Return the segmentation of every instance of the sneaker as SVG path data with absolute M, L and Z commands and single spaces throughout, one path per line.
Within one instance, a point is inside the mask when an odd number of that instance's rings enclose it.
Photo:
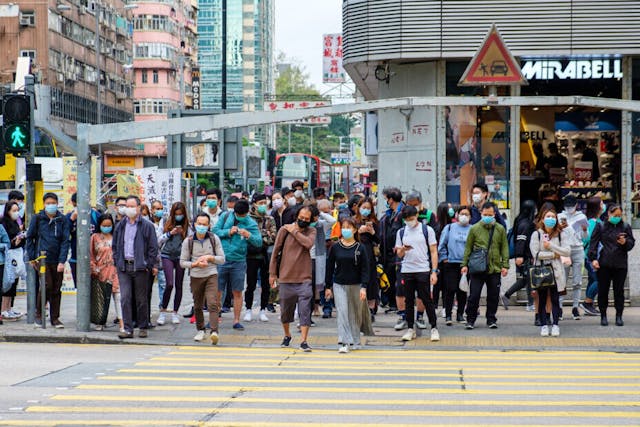
M 573 320 L 580 320 L 581 318 L 580 313 L 577 307 L 574 307 L 572 310 L 572 314 Z
M 415 323 L 416 327 L 420 329 L 426 329 L 427 327 L 427 325 L 423 318 L 421 318 L 415 321 Z
M 326 319 L 331 318 L 331 312 L 329 311 L 325 311 L 322 316 L 323 319 Z
M 452 326 L 453 323 L 452 318 L 451 316 L 447 316 L 445 322 L 447 326 Z
M 35 318 L 34 323 L 34 327 L 39 328 L 37 327 L 42 327 L 42 319 L 40 318 Z
M 299 349 L 305 352 L 311 352 L 312 350 L 311 348 L 306 341 L 305 341 L 300 344 Z
M 467 322 L 465 325 L 465 329 L 469 330 L 473 330 L 474 328 L 474 324 L 472 323 Z
M 292 339 L 293 338 L 289 336 L 285 336 L 282 341 L 281 346 L 282 347 L 289 347 Z
M 94 330 L 97 331 L 104 331 L 104 326 L 102 325 L 96 325 Z
M 316 325 L 316 324 L 312 319 L 310 322 L 310 327 L 315 327 Z
M 352 344 L 351 343 L 350 348 L 352 351 L 359 350 L 361 349 L 361 345 L 359 344 Z
M 558 325 L 553 325 L 551 331 L 551 336 L 554 337 L 559 337 L 560 335 L 560 329 Z
M 185 314 L 183 314 L 184 319 L 185 318 L 189 318 L 193 316 L 194 314 L 194 307 L 192 306 L 189 312 Z
M 456 315 L 456 321 L 459 323 L 464 323 L 465 321 L 464 315 L 460 313 Z
M 441 316 L 442 318 L 446 318 L 446 310 L 444 307 L 441 312 Z
M 166 314 L 163 312 L 162 311 L 159 315 L 156 323 L 161 326 L 165 324 L 166 322 Z
M 25 314 L 18 311 L 16 311 L 12 308 L 8 311 L 16 317 L 21 317 Z
M 276 311 L 276 310 L 273 304 L 271 304 L 271 303 L 267 305 L 267 310 L 272 313 L 275 313 Z
M 204 339 L 205 331 L 200 329 L 194 337 L 194 341 L 200 342 Z
M 11 311 L 3 311 L 1 314 L 2 319 L 6 321 L 10 321 L 11 322 L 19 320 L 21 316 L 16 314 Z
M 233 325 L 233 329 L 236 330 L 244 330 L 244 326 L 240 323 L 236 323 Z
M 179 324 L 180 322 L 180 318 L 178 314 L 177 313 L 173 313 L 172 316 L 172 324 Z
M 585 316 L 597 316 L 600 314 L 599 313 L 595 308 L 592 303 L 580 303 L 579 307 L 584 311 Z
M 416 338 L 416 334 L 415 330 L 411 329 L 410 329 L 405 332 L 406 333 L 402 336 L 402 340 L 405 341 L 410 341 Z
M 440 341 L 440 337 L 439 332 L 437 328 L 433 328 L 431 329 L 431 333 L 430 340 L 433 342 Z
M 118 338 L 121 339 L 131 339 L 133 338 L 133 334 L 134 333 L 130 332 L 123 331 L 118 334 Z
M 601 316 L 601 323 L 600 321 L 601 326 L 608 326 L 608 320 L 606 314 L 605 316 Z
M 529 303 L 526 307 L 526 311 L 529 312 L 534 312 L 535 310 L 535 305 L 533 304 L 529 305 Z
M 615 320 L 615 325 L 620 327 L 623 326 L 624 326 L 624 322 L 622 318 L 622 315 L 616 315 Z
M 247 309 L 245 315 L 243 319 L 246 322 L 251 322 L 252 320 L 252 311 L 249 309 Z
M 228 307 L 222 307 L 221 312 L 224 313 L 228 313 L 230 312 L 230 308 Z
M 559 321 L 563 321 L 564 320 L 563 317 L 563 311 L 561 308 L 559 316 Z
M 259 320 L 263 322 L 268 322 L 269 320 L 266 314 L 266 311 L 264 310 L 260 310 L 259 315 Z
M 549 327 L 547 325 L 543 325 L 541 328 L 540 335 L 544 337 L 548 337 L 549 335 Z
M 215 331 L 211 331 L 210 338 L 212 345 L 217 345 L 219 340 L 219 337 L 217 332 Z
M 341 344 L 338 349 L 338 353 L 344 354 L 349 353 L 349 346 L 345 344 Z
M 496 322 L 493 322 L 488 325 L 489 329 L 498 329 L 498 326 Z
M 505 310 L 508 310 L 508 307 L 510 303 L 510 299 L 505 295 L 503 293 L 500 297 L 501 302 Z
M 52 326 L 56 329 L 64 329 L 64 325 L 60 320 L 56 320 L 52 322 Z
M 148 330 L 146 329 L 140 329 L 139 332 L 139 338 L 147 338 L 148 336 Z
M 407 321 L 400 318 L 397 323 L 394 327 L 395 330 L 398 331 L 405 329 L 409 326 L 408 325 Z

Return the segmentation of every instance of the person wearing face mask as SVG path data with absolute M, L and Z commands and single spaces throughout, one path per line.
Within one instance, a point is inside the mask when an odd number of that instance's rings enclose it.
M 13 202 L 17 203 L 19 215 L 18 223 L 24 230 L 25 206 L 25 197 L 23 193 L 17 190 L 11 190 L 8 195 L 8 202 Z
M 146 204 L 142 204 L 141 207 L 141 214 L 142 218 L 147 220 L 151 221 L 151 213 L 148 205 Z
M 285 200 L 287 206 L 295 211 L 296 205 L 298 204 L 297 200 L 295 196 L 295 189 L 283 188 L 282 193 L 283 196 Z
M 120 333 L 124 332 L 124 324 L 122 316 L 120 290 L 117 271 L 113 261 L 113 218 L 109 215 L 103 215 L 98 222 L 98 226 L 99 232 L 95 233 L 91 236 L 90 247 L 90 268 L 92 279 L 97 281 L 99 286 L 110 286 L 111 293 L 114 304 L 116 314 L 116 318 L 120 327 Z M 104 330 L 106 323 L 98 324 L 95 330 Z M 109 301 L 107 298 L 105 310 L 108 312 L 109 306 Z
M 509 267 L 509 250 L 506 231 L 504 227 L 496 222 L 496 208 L 493 203 L 487 202 L 482 206 L 481 215 L 481 221 L 471 227 L 465 248 L 461 269 L 462 274 L 469 273 L 468 263 L 472 252 L 483 250 L 486 251 L 486 270 L 469 274 L 469 281 L 470 291 L 467 303 L 466 313 L 467 317 L 466 329 L 473 329 L 476 321 L 482 290 L 486 283 L 487 291 L 487 298 L 486 319 L 489 329 L 498 329 L 496 314 L 499 301 L 500 276 L 506 277 Z
M 115 219 L 116 223 L 118 223 L 123 220 L 122 219 L 126 218 L 126 208 L 127 206 L 126 197 L 122 197 L 120 196 L 116 198 L 115 203 Z
M 295 222 L 295 209 L 289 207 L 286 200 L 283 196 L 289 192 L 288 188 L 284 187 L 281 192 L 275 192 L 272 196 L 272 208 L 271 215 L 275 221 L 277 231 L 279 231 L 282 226 Z
M 611 204 L 608 209 L 608 216 L 607 221 L 597 225 L 592 233 L 589 247 L 588 258 L 598 277 L 598 302 L 602 326 L 608 326 L 607 311 L 610 287 L 613 283 L 614 303 L 616 314 L 615 322 L 616 326 L 623 326 L 624 294 L 624 285 L 628 271 L 628 255 L 635 245 L 635 240 L 630 225 L 622 220 L 622 208 L 616 204 Z
M 573 320 L 580 320 L 579 306 L 581 298 L 582 276 L 582 271 L 585 261 L 585 255 L 583 242 L 588 236 L 588 221 L 586 215 L 581 212 L 577 209 L 577 201 L 574 196 L 570 195 L 564 199 L 564 210 L 561 215 L 566 219 L 566 224 L 571 236 L 571 265 L 565 267 L 565 275 L 568 279 L 571 272 L 573 295 L 572 311 Z
M 293 190 L 294 191 L 293 196 L 296 200 L 295 206 L 300 206 L 304 203 L 305 199 L 304 186 L 304 182 L 300 181 L 301 180 L 297 180 L 293 182 L 291 186 Z
M 77 193 L 73 193 L 71 197 L 72 211 L 65 215 L 71 225 L 70 232 L 71 239 L 70 243 L 71 249 L 71 255 L 69 259 L 69 263 L 74 284 L 74 288 L 77 288 L 77 220 Z
M 244 322 L 252 322 L 252 310 L 255 293 L 259 276 L 261 285 L 259 320 L 265 322 L 269 320 L 266 314 L 267 306 L 269 301 L 270 289 L 268 285 L 268 267 L 269 261 L 268 249 L 273 246 L 277 232 L 274 218 L 267 214 L 269 200 L 266 194 L 256 193 L 253 197 L 250 216 L 256 223 L 262 237 L 262 247 L 257 247 L 252 245 L 248 245 L 247 260 L 247 286 L 244 297 L 245 299 L 245 311 Z
M 479 222 L 482 218 L 481 211 L 482 207 L 487 201 L 489 193 L 488 188 L 485 184 L 480 184 L 478 183 L 473 186 L 472 191 L 471 221 L 471 224 L 474 225 Z M 507 228 L 506 223 L 504 219 L 500 213 L 497 207 L 495 207 L 495 213 L 494 215 L 496 222 L 506 229 Z
M 0 223 L 7 232 L 10 242 L 10 249 L 18 249 L 23 250 L 25 243 L 25 234 L 19 222 L 20 218 L 20 208 L 18 203 L 14 201 L 9 201 L 4 208 L 4 214 Z M 19 278 L 17 276 L 10 290 L 2 294 L 2 301 L 1 316 L 6 321 L 13 321 L 18 320 L 24 315 L 14 310 L 13 306 L 16 295 Z
M 217 223 L 223 211 L 220 205 L 220 201 L 222 200 L 222 194 L 220 190 L 216 188 L 207 190 L 207 195 L 205 201 L 205 206 L 203 212 L 209 215 L 211 228 L 213 229 Z
M 46 293 L 46 299 L 49 303 L 51 324 L 58 329 L 65 328 L 60 318 L 61 291 L 63 280 L 64 266 L 67 260 L 70 247 L 70 232 L 71 224 L 64 215 L 58 211 L 58 196 L 54 193 L 46 193 L 43 198 L 45 208 L 34 217 L 30 222 L 26 237 L 26 248 L 28 257 L 34 269 L 38 270 L 40 262 L 44 262 L 46 269 L 45 281 Z M 43 319 L 42 298 L 36 298 L 36 324 L 41 326 Z M 44 261 L 36 261 L 42 251 L 46 251 L 46 257 Z
M 538 311 L 539 317 L 542 321 L 541 336 L 549 336 L 548 315 L 546 311 L 548 297 L 551 301 L 552 309 L 552 321 L 551 336 L 558 337 L 560 332 L 558 323 L 561 315 L 560 294 L 565 293 L 566 281 L 563 265 L 560 256 L 569 257 L 571 252 L 571 239 L 567 230 L 563 231 L 557 220 L 557 213 L 553 210 L 548 210 L 544 215 L 536 230 L 530 238 L 530 250 L 535 262 L 542 264 L 550 264 L 553 268 L 556 285 L 548 287 L 541 287 L 536 290 L 538 297 Z
M 366 198 L 361 203 L 358 214 L 355 219 L 358 230 L 358 236 L 369 261 L 369 281 L 367 285 L 367 297 L 368 305 L 372 322 L 375 321 L 375 316 L 377 313 L 377 306 L 379 302 L 379 284 L 377 276 L 376 259 L 375 254 L 379 244 L 379 224 L 374 211 L 374 201 L 370 198 Z
M 161 247 L 160 254 L 162 265 L 166 281 L 166 286 L 163 294 L 162 303 L 162 310 L 157 320 L 158 325 L 164 325 L 166 321 L 166 315 L 172 291 L 175 288 L 175 293 L 171 318 L 172 324 L 180 324 L 180 318 L 178 311 L 182 300 L 183 290 L 184 269 L 180 265 L 179 261 L 183 242 L 191 232 L 186 206 L 181 202 L 175 202 L 172 207 L 168 219 L 165 224 L 164 232 L 158 240 L 158 245 Z
M 596 316 L 601 315 L 599 311 L 594 305 L 594 300 L 598 294 L 598 277 L 597 272 L 594 268 L 588 257 L 588 253 L 592 234 L 596 227 L 603 222 L 601 218 L 605 212 L 606 206 L 599 197 L 595 196 L 587 200 L 586 214 L 588 223 L 587 228 L 587 237 L 583 239 L 585 251 L 585 267 L 588 277 L 587 288 L 585 294 L 584 302 L 579 305 L 586 316 Z
M 284 333 L 284 337 L 280 347 L 289 347 L 292 339 L 290 328 L 290 323 L 294 321 L 294 314 L 297 303 L 300 323 L 301 338 L 300 349 L 305 352 L 310 352 L 311 348 L 307 342 L 311 320 L 311 304 L 313 296 L 312 282 L 313 278 L 311 256 L 310 251 L 316 240 L 316 228 L 310 226 L 313 214 L 311 208 L 303 205 L 297 212 L 297 221 L 293 224 L 284 225 L 278 233 L 274 246 L 269 268 L 269 284 L 273 288 L 279 287 L 281 315 L 280 317 Z
M 402 193 L 398 188 L 392 187 L 383 190 L 383 194 L 386 198 L 388 207 L 387 210 L 380 220 L 380 227 L 379 234 L 381 257 L 383 268 L 391 284 L 389 290 L 381 295 L 381 305 L 389 307 L 389 310 L 398 310 L 399 319 L 395 327 L 396 330 L 401 330 L 407 328 L 407 323 L 404 317 L 404 297 L 402 285 L 398 279 L 399 275 L 397 257 L 395 252 L 395 248 L 397 232 L 404 226 L 401 212 L 405 205 L 402 202 Z
M 223 302 L 230 287 L 233 297 L 233 312 L 234 316 L 233 329 L 238 330 L 244 330 L 244 326 L 240 322 L 240 317 L 243 299 L 242 295 L 245 288 L 245 276 L 247 269 L 247 260 L 248 246 L 262 247 L 262 235 L 255 220 L 249 216 L 250 207 L 247 200 L 239 200 L 235 205 L 233 210 L 222 215 L 214 228 L 214 232 L 221 240 L 225 255 L 225 263 L 219 266 L 218 270 L 219 278 L 219 291 Z
M 182 268 L 189 269 L 191 278 L 191 290 L 193 294 L 197 333 L 193 339 L 198 342 L 203 341 L 206 331 L 203 310 L 205 303 L 209 314 L 210 338 L 212 345 L 218 345 L 218 326 L 220 303 L 218 288 L 218 275 L 216 266 L 225 263 L 225 255 L 219 237 L 210 232 L 210 216 L 203 212 L 196 217 L 195 224 L 195 233 L 186 239 L 182 245 L 180 260 Z
M 370 281 L 370 270 L 369 265 L 370 261 L 362 245 L 356 241 L 356 222 L 349 217 L 341 221 L 341 230 L 342 238 L 330 248 L 326 262 L 325 291 L 325 299 L 331 299 L 333 295 L 336 304 L 339 353 L 348 353 L 350 349 L 354 349 L 360 346 L 360 333 L 362 306 L 367 301 L 367 288 Z
M 443 279 L 444 304 L 446 325 L 450 327 L 453 323 L 452 318 L 452 313 L 454 298 L 457 298 L 457 314 L 456 321 L 460 323 L 464 322 L 464 310 L 467 298 L 467 294 L 459 289 L 459 285 L 461 278 L 461 264 L 464 254 L 466 243 L 470 229 L 470 209 L 466 206 L 461 206 L 458 210 L 458 222 L 446 225 L 442 233 L 438 248 L 439 260 L 443 269 L 441 276 Z
M 140 199 L 136 196 L 127 196 L 125 213 L 126 217 L 116 224 L 113 234 L 113 246 L 114 262 L 118 272 L 118 279 L 120 283 L 122 315 L 124 323 L 124 331 L 118 335 L 120 339 L 133 339 L 133 312 L 136 311 L 137 326 L 139 327 L 139 338 L 148 338 L 149 318 L 149 304 L 148 300 L 149 288 L 149 273 L 156 277 L 158 273 L 158 242 L 153 224 L 149 221 L 143 220 L 140 215 Z M 132 303 L 135 293 L 135 309 Z
M 158 240 L 161 238 L 164 233 L 166 218 L 162 202 L 159 200 L 154 200 L 151 205 L 151 221 L 156 232 L 156 236 Z M 160 310 L 162 310 L 162 305 L 163 297 L 166 286 L 166 278 L 163 269 L 159 269 L 157 276 L 158 286 L 158 305 Z M 150 274 L 150 289 L 152 289 L 155 277 Z M 157 259 L 160 266 L 162 263 L 161 259 Z

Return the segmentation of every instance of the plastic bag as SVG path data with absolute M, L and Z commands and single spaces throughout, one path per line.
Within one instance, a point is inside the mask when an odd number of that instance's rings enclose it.
M 16 248 L 14 249 L 7 249 L 6 254 L 4 268 L 4 273 L 2 286 L 3 292 L 8 292 L 17 278 L 26 279 L 26 266 L 23 258 L 24 254 L 23 248 Z
M 467 293 L 470 291 L 468 279 L 466 274 L 462 274 L 459 284 L 459 289 L 464 292 Z

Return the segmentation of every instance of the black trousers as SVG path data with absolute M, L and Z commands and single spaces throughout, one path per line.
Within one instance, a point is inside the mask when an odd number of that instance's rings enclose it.
M 447 317 L 452 317 L 452 313 L 454 298 L 457 298 L 458 303 L 457 314 L 463 314 L 465 309 L 467 298 L 467 294 L 459 289 L 459 285 L 461 278 L 461 263 L 443 263 L 443 269 L 441 275 L 442 279 L 442 283 L 438 283 L 437 287 L 443 288 L 444 296 L 444 306 Z
M 135 311 L 138 325 L 140 329 L 148 329 L 149 325 L 149 308 L 148 299 L 149 273 L 145 270 L 120 272 L 119 270 L 118 275 L 120 286 L 122 311 L 124 327 L 127 332 L 133 332 L 133 312 Z M 132 302 L 135 294 L 135 308 Z
M 606 315 L 606 313 L 609 301 L 609 292 L 611 284 L 613 282 L 614 304 L 617 315 L 622 315 L 624 308 L 624 285 L 627 275 L 627 268 L 613 268 L 601 266 L 597 272 L 598 280 L 598 304 L 601 315 Z
M 257 285 L 258 277 L 260 277 L 261 286 L 260 309 L 265 310 L 267 306 L 270 292 L 269 279 L 269 266 L 267 261 L 267 257 L 257 258 L 258 259 L 248 258 L 247 261 L 247 276 L 246 274 L 247 285 L 244 296 L 245 296 L 245 306 L 247 310 L 251 310 L 254 299 L 254 295 Z
M 543 287 L 538 289 L 537 292 L 539 298 L 538 309 L 539 318 L 542 319 L 543 324 L 546 324 L 544 319 L 547 319 L 546 306 L 547 297 L 550 296 L 552 307 L 552 313 L 553 325 L 558 325 L 560 316 L 562 311 L 560 305 L 559 297 L 559 293 L 556 286 L 551 286 L 549 287 Z
M 382 292 L 381 299 L 382 302 L 388 304 L 389 307 L 397 308 L 396 297 L 396 286 L 398 277 L 397 270 L 397 266 L 394 258 L 392 261 L 388 261 L 384 266 L 384 271 L 388 279 L 390 286 L 386 291 Z
M 405 298 L 405 306 L 406 320 L 408 324 L 408 328 L 412 329 L 414 325 L 414 316 L 415 296 L 417 291 L 418 296 L 423 302 L 429 322 L 432 328 L 436 328 L 437 318 L 434 303 L 431 297 L 430 286 L 430 272 L 420 272 L 418 273 L 402 273 L 402 278 L 404 282 Z
M 470 294 L 467 303 L 466 313 L 468 323 L 474 324 L 477 318 L 482 289 L 486 283 L 487 289 L 487 307 L 486 316 L 487 324 L 491 324 L 497 322 L 496 314 L 498 306 L 500 283 L 500 273 L 481 273 L 470 275 Z

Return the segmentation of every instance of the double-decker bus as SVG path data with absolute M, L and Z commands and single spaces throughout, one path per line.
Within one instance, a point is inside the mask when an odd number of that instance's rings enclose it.
M 313 155 L 301 153 L 287 153 L 276 156 L 273 178 L 273 184 L 274 188 L 279 189 L 283 187 L 290 187 L 294 181 L 299 180 L 309 184 L 305 189 L 310 195 L 312 190 L 319 187 L 323 187 L 327 192 L 331 193 L 335 190 L 332 185 L 333 181 L 333 168 L 330 162 Z

